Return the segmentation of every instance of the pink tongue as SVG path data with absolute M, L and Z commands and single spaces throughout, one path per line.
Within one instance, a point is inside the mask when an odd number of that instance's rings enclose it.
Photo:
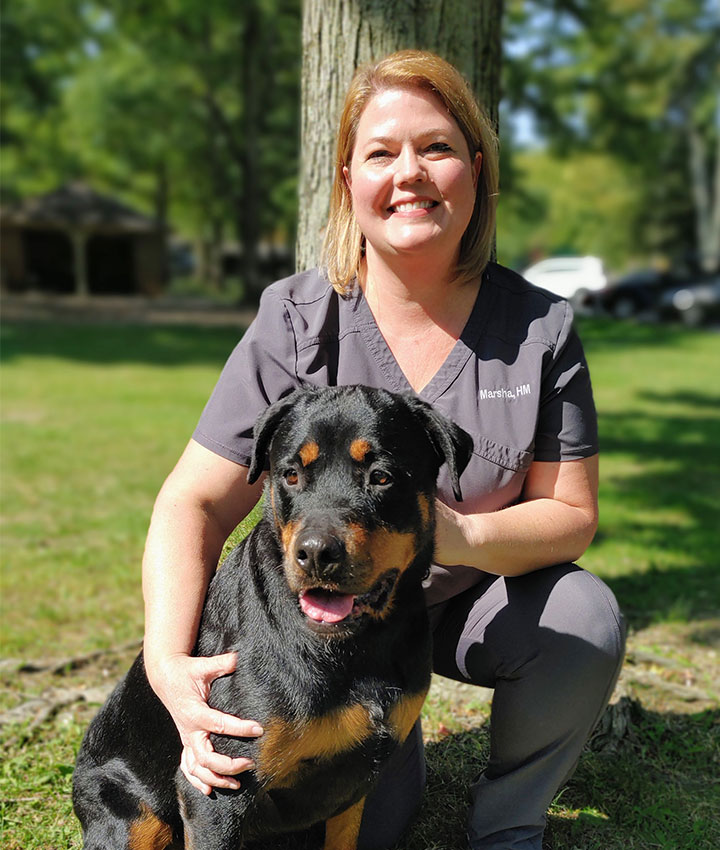
M 317 622 L 336 623 L 341 621 L 351 613 L 355 596 L 348 594 L 332 593 L 320 590 L 304 591 L 299 598 L 301 608 L 307 617 Z

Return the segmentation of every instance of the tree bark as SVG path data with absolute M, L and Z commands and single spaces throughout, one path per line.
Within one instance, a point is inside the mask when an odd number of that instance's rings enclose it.
M 260 288 L 258 263 L 259 221 L 259 151 L 262 77 L 259 67 L 262 55 L 261 34 L 261 16 L 256 1 L 245 5 L 245 27 L 242 56 L 243 91 L 242 152 L 241 158 L 242 180 L 242 197 L 236 200 L 237 231 L 242 250 L 242 268 L 244 300 L 256 301 Z
M 688 120 L 688 133 L 690 160 L 689 167 L 695 212 L 697 241 L 700 267 L 711 274 L 720 268 L 720 132 L 717 136 L 714 157 L 715 161 L 714 180 L 711 179 L 712 156 L 708 150 L 708 145 L 699 129 L 694 126 L 691 116 Z M 720 117 L 720 96 L 718 96 L 717 112 Z
M 163 161 L 157 165 L 155 173 L 155 219 L 161 235 L 161 266 L 162 284 L 167 285 L 171 279 L 169 240 L 170 230 L 168 213 L 170 200 L 170 190 L 168 170 L 167 164 Z
M 305 0 L 302 37 L 303 45 L 300 185 L 296 265 L 299 270 L 317 265 L 328 208 L 334 161 L 335 136 L 345 93 L 356 67 L 361 64 L 379 59 L 395 50 L 417 48 L 432 50 L 455 65 L 465 76 L 496 125 L 500 88 L 502 0 L 345 0 Z

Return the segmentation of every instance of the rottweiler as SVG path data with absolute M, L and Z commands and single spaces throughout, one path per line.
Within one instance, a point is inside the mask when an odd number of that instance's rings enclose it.
M 459 477 L 469 459 L 473 442 L 468 434 L 416 396 L 353 386 L 297 390 L 270 406 L 257 422 L 248 481 L 256 481 L 269 461 L 263 518 L 227 558 L 210 582 L 195 653 L 204 656 L 238 650 L 237 670 L 213 682 L 209 703 L 217 709 L 259 721 L 266 732 L 258 739 L 212 735 L 215 750 L 233 757 L 251 757 L 257 767 L 241 775 L 240 790 L 215 789 L 208 797 L 194 789 L 179 770 L 181 744 L 172 719 L 147 682 L 141 653 L 89 727 L 78 754 L 72 800 L 83 829 L 85 850 L 239 850 L 246 840 L 300 830 L 325 821 L 325 850 L 355 850 L 365 800 L 385 760 L 412 730 L 428 690 L 431 672 L 431 642 L 422 588 L 433 555 L 436 478 L 446 462 L 456 498 L 461 499 Z

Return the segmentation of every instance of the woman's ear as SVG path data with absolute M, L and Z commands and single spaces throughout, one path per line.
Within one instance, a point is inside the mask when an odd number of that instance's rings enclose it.
M 342 167 L 344 168 L 342 169 L 346 184 L 350 191 L 352 187 L 350 170 L 347 165 Z
M 475 158 L 473 164 L 473 182 L 476 190 L 481 170 L 483 157 L 482 153 L 478 151 L 475 155 Z

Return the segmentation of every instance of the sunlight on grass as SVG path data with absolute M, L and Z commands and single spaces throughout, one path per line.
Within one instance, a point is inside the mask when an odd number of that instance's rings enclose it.
M 713 333 L 694 333 L 675 328 L 592 321 L 581 326 L 593 380 L 600 425 L 601 451 L 600 527 L 595 541 L 581 563 L 608 580 L 628 612 L 642 612 L 646 620 L 678 620 L 715 609 L 720 595 L 720 572 L 717 568 L 716 526 L 720 497 L 720 391 L 716 379 L 716 365 L 720 357 L 720 337 Z
M 155 495 L 188 440 L 228 352 L 237 340 L 238 332 L 177 329 L 155 332 L 142 328 L 53 328 L 53 346 L 44 335 L 34 335 L 35 327 L 12 326 L 4 343 L 2 426 L 4 580 L 3 585 L 3 636 L 5 654 L 41 654 L 53 646 L 56 653 L 71 653 L 126 640 L 142 634 L 140 567 L 144 540 Z

